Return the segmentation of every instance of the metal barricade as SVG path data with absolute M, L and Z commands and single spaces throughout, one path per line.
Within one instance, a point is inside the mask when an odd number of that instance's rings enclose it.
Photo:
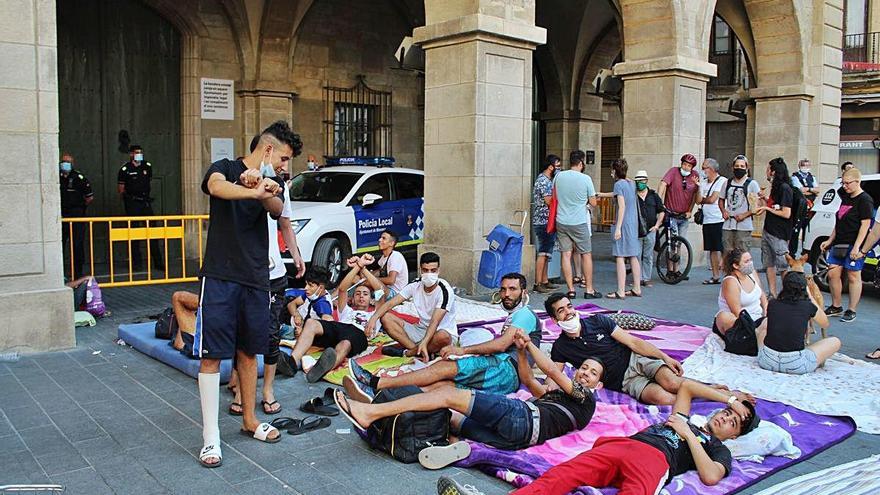
M 598 217 L 594 223 L 601 228 L 609 228 L 614 222 L 614 198 L 600 197 L 597 200 L 598 215 L 595 216 Z
M 198 281 L 197 275 L 203 259 L 207 215 L 165 215 L 161 216 L 62 218 L 62 228 L 66 238 L 64 245 L 72 278 L 74 273 L 75 257 L 75 226 L 85 224 L 84 241 L 84 270 L 97 279 L 101 287 L 120 287 Z M 143 243 L 135 249 L 145 248 L 146 255 L 145 260 L 146 272 L 135 274 L 132 257 L 133 242 Z M 160 276 L 153 276 L 153 256 L 160 256 L 164 261 L 164 269 L 159 268 Z M 151 251 L 155 241 L 161 243 L 164 247 L 158 255 Z M 169 247 L 175 250 L 174 263 L 169 255 Z M 189 272 L 186 259 L 190 257 Z M 120 260 L 123 270 L 119 270 Z M 96 271 L 96 266 L 103 269 Z

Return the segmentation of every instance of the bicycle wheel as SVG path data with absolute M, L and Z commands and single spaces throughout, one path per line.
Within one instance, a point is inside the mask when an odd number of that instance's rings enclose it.
M 676 235 L 672 235 L 670 239 L 662 244 L 656 258 L 655 265 L 660 279 L 667 284 L 676 285 L 687 278 L 692 265 L 692 249 L 689 243 L 685 238 Z

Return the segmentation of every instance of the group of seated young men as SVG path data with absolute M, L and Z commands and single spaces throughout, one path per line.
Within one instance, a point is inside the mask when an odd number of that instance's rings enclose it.
M 673 413 L 665 423 L 654 425 L 628 438 L 600 438 L 591 450 L 553 468 L 531 484 L 515 493 L 564 494 L 579 486 L 616 486 L 625 494 L 655 494 L 675 475 L 695 468 L 704 484 L 713 485 L 731 472 L 732 456 L 722 441 L 750 432 L 760 422 L 749 395 L 684 379 L 681 364 L 650 343 L 622 330 L 605 314 L 581 318 L 568 298 L 561 294 L 551 295 L 545 302 L 546 311 L 563 332 L 554 343 L 548 358 L 540 348 L 541 322 L 527 306 L 526 280 L 521 274 L 513 273 L 503 276 L 500 289 L 501 305 L 509 314 L 500 336 L 487 342 L 463 348 L 450 344 L 436 351 L 444 359 L 422 369 L 393 377 L 372 375 L 353 360 L 349 360 L 350 374 L 342 380 L 346 392 L 336 391 L 337 406 L 356 428 L 364 430 L 377 420 L 408 411 L 429 411 L 444 408 L 452 409 L 451 429 L 457 437 L 484 443 L 499 449 L 516 451 L 587 427 L 596 409 L 594 392 L 602 387 L 630 395 L 643 403 L 673 405 Z M 450 445 L 425 448 L 420 454 L 420 463 L 435 470 L 469 456 L 468 444 L 452 437 Z M 692 398 L 701 398 L 728 404 L 702 427 L 692 425 L 688 418 Z M 371 403 L 380 389 L 417 385 L 424 392 L 389 402 Z M 454 480 L 443 477 L 437 487 L 442 494 L 471 493 Z M 506 397 L 523 383 L 535 399 L 525 400 Z M 547 376 L 543 384 L 534 377 L 533 363 Z M 575 369 L 571 379 L 563 370 L 567 363 Z

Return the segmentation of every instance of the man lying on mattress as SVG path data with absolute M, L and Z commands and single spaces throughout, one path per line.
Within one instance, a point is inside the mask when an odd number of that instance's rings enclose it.
M 695 469 L 704 485 L 712 486 L 731 473 L 732 454 L 722 442 L 748 433 L 758 426 L 760 420 L 752 403 L 754 399 L 743 394 L 720 390 L 688 379 L 679 388 L 672 413 L 665 422 L 653 425 L 629 437 L 599 437 L 591 449 L 550 469 L 530 484 L 512 493 L 519 495 L 535 494 L 546 495 L 554 494 L 563 495 L 580 486 L 602 488 L 611 486 L 619 488 L 619 494 L 636 495 L 654 495 L 675 476 Z M 714 414 L 702 428 L 692 425 L 689 419 L 692 397 L 727 403 L 727 407 Z M 438 482 L 438 492 L 442 495 L 470 494 L 469 487 L 463 487 L 451 478 L 442 477 Z
M 464 347 L 450 345 L 441 349 L 440 356 L 444 359 L 425 368 L 393 377 L 374 377 L 354 361 L 350 359 L 351 377 L 343 378 L 343 384 L 350 393 L 354 386 L 352 379 L 358 379 L 372 396 L 379 389 L 413 385 L 429 390 L 437 387 L 454 385 L 460 388 L 479 390 L 490 393 L 505 394 L 513 392 L 519 387 L 514 340 L 517 331 L 524 331 L 535 345 L 540 345 L 542 327 L 539 318 L 528 306 L 527 282 L 525 277 L 518 273 L 508 273 L 502 277 L 499 293 L 501 306 L 508 314 L 500 336 L 478 344 Z M 464 333 L 462 337 L 467 337 L 470 332 L 489 331 L 472 329 Z
M 186 291 L 177 291 L 172 294 L 172 307 L 177 324 L 177 329 L 171 341 L 171 346 L 186 356 L 191 359 L 199 359 L 193 355 L 193 348 L 196 323 L 196 315 L 199 305 L 199 298 L 198 294 Z
M 563 331 L 553 345 L 550 356 L 561 370 L 565 363 L 578 367 L 587 356 L 599 357 L 606 366 L 605 388 L 627 394 L 639 401 L 648 404 L 670 405 L 674 403 L 677 392 L 684 381 L 681 364 L 650 343 L 618 327 L 612 319 L 604 315 L 595 315 L 581 319 L 568 298 L 559 292 L 549 296 L 545 302 L 545 310 Z
M 368 348 L 368 339 L 374 336 L 365 334 L 365 325 L 377 308 L 373 300 L 385 300 L 384 285 L 367 267 L 375 261 L 372 255 L 366 254 L 359 257 L 351 257 L 347 261 L 350 270 L 340 283 L 337 291 L 336 308 L 337 319 L 333 319 L 332 303 L 328 297 L 321 298 L 326 292 L 327 279 L 307 281 L 306 291 L 301 294 L 295 289 L 288 289 L 296 298 L 292 303 L 297 324 L 295 331 L 297 339 L 290 356 L 279 356 L 280 371 L 289 376 L 294 376 L 301 367 L 303 357 L 312 345 L 326 349 L 306 374 L 307 382 L 316 382 L 351 356 L 356 356 Z M 325 310 L 318 310 L 320 316 L 316 318 L 311 315 L 318 306 L 312 304 L 315 299 L 321 300 Z M 351 298 L 348 291 L 354 287 Z
M 376 420 L 409 411 L 430 411 L 445 408 L 452 409 L 451 430 L 461 437 L 484 443 L 500 449 L 515 450 L 526 448 L 586 427 L 595 412 L 594 390 L 602 387 L 603 364 L 597 359 L 587 358 L 570 379 L 536 346 L 521 329 L 514 334 L 519 377 L 537 399 L 528 401 L 482 391 L 444 387 L 385 403 L 371 403 L 371 397 L 355 389 L 350 400 L 342 391 L 336 390 L 335 400 L 339 408 L 355 427 L 363 431 Z M 453 441 L 449 446 L 425 448 L 420 452 L 419 459 L 423 466 L 433 469 L 438 469 L 470 455 L 469 443 Z M 538 367 L 558 384 L 560 388 L 550 391 L 534 378 L 529 360 L 530 355 Z

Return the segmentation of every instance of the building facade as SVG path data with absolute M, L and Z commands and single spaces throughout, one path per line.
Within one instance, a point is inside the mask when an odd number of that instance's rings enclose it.
M 780 155 L 791 165 L 808 156 L 822 184 L 837 178 L 840 133 L 844 14 L 844 0 L 358 0 L 64 0 L 0 0 L 3 52 L 0 100 L 8 111 L 0 120 L 1 185 L 17 203 L 0 205 L 0 298 L 25 307 L 51 308 L 42 323 L 65 337 L 38 341 L 19 328 L 21 321 L 4 319 L 0 348 L 45 349 L 72 345 L 69 300 L 62 281 L 56 166 L 60 149 L 74 154 L 97 191 L 92 214 L 121 215 L 115 180 L 127 144 L 140 143 L 155 170 L 156 208 L 160 213 L 205 213 L 209 202 L 199 187 L 205 168 L 220 151 L 242 156 L 252 136 L 273 120 L 288 119 L 306 142 L 303 155 L 292 162 L 293 173 L 303 169 L 308 155 L 381 154 L 394 156 L 400 165 L 425 170 L 426 249 L 440 252 L 445 278 L 472 291 L 485 234 L 496 224 L 516 223 L 530 207 L 531 186 L 538 157 L 583 148 L 591 158 L 587 168 L 603 191 L 611 188 L 607 166 L 614 157 L 626 156 L 631 170 L 646 169 L 654 182 L 686 152 L 728 163 L 740 151 L 752 159 L 755 177 L 764 178 L 763 164 Z M 27 229 L 6 228 L 19 222 L 23 207 L 29 216 Z M 534 252 L 528 242 L 523 254 L 525 274 Z

